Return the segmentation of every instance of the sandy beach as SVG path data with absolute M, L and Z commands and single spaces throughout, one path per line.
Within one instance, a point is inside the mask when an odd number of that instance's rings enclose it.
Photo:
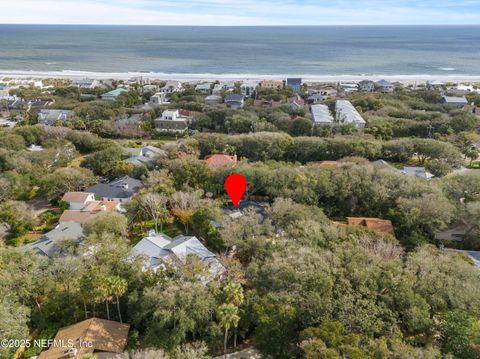
M 450 75 L 446 74 L 432 75 L 421 74 L 415 75 L 322 75 L 296 74 L 251 74 L 247 73 L 243 74 L 219 74 L 207 73 L 203 74 L 169 73 L 137 72 L 128 72 L 124 73 L 114 72 L 62 71 L 43 72 L 41 71 L 5 71 L 0 70 L 0 79 L 45 79 L 49 78 L 70 79 L 79 79 L 83 78 L 98 79 L 108 79 L 127 80 L 136 77 L 144 77 L 153 80 L 176 80 L 185 82 L 200 81 L 258 81 L 266 79 L 283 79 L 289 77 L 301 77 L 304 82 L 356 82 L 367 79 L 374 81 L 385 79 L 393 82 L 397 81 L 408 84 L 412 84 L 432 80 L 447 82 L 464 83 L 475 83 L 480 82 L 480 76 L 458 75 Z

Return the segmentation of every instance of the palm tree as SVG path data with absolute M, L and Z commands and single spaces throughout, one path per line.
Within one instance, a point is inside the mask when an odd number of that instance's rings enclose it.
M 244 300 L 243 288 L 240 284 L 233 282 L 228 282 L 223 289 L 225 296 L 225 302 L 228 303 L 235 305 L 236 307 L 240 307 L 243 304 Z M 236 348 L 237 344 L 237 328 L 235 325 L 234 336 L 234 348 Z
M 220 321 L 225 330 L 224 335 L 224 358 L 227 359 L 227 351 L 228 333 L 231 328 L 236 328 L 241 317 L 238 315 L 239 309 L 233 304 L 222 304 L 218 309 L 217 314 Z
M 120 297 L 126 292 L 128 288 L 128 284 L 126 280 L 122 278 L 117 276 L 113 276 L 110 283 L 112 292 L 116 299 L 117 309 L 118 314 L 120 323 L 123 323 L 121 314 L 120 305 Z

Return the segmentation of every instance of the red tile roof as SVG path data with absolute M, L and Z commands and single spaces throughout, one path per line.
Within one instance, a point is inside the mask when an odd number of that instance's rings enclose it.
M 223 154 L 213 154 L 205 157 L 205 161 L 206 161 L 208 166 L 211 167 L 224 167 L 233 166 L 237 161 L 236 156 L 231 156 Z

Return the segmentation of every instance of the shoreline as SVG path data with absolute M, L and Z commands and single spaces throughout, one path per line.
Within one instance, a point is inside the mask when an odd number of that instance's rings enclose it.
M 327 75 L 295 74 L 252 74 L 248 73 L 240 74 L 189 73 L 132 72 L 109 72 L 71 71 L 42 71 L 0 70 L 0 81 L 2 78 L 23 79 L 48 79 L 52 78 L 72 80 L 86 78 L 101 80 L 111 79 L 122 80 L 127 80 L 137 77 L 144 77 L 153 80 L 176 80 L 185 82 L 194 81 L 257 81 L 273 79 L 284 79 L 290 77 L 300 77 L 305 82 L 324 82 L 328 83 L 335 82 L 356 82 L 364 80 L 368 80 L 377 81 L 382 79 L 406 83 L 425 82 L 430 80 L 434 80 L 446 82 L 480 82 L 480 75 L 444 74 L 432 75 L 434 74 L 398 75 L 384 75 L 380 74 L 372 75 Z

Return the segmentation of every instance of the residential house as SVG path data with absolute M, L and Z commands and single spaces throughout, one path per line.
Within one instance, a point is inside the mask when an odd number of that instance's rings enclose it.
M 192 118 L 183 114 L 178 108 L 177 110 L 167 110 L 163 111 L 161 118 L 155 119 L 154 124 L 155 122 L 155 129 L 158 131 L 184 132 L 188 130 L 188 127 L 192 120 Z
M 348 226 L 360 226 L 365 227 L 368 229 L 376 232 L 385 233 L 395 237 L 394 229 L 391 221 L 383 219 L 376 218 L 360 217 L 347 217 L 346 220 Z
M 54 339 L 56 343 L 66 343 L 63 345 L 52 345 L 48 350 L 41 352 L 37 359 L 53 359 L 82 358 L 88 355 L 92 355 L 99 359 L 110 359 L 117 358 L 117 354 L 123 353 L 128 342 L 129 324 L 123 324 L 118 322 L 96 318 L 91 318 L 76 324 L 62 328 L 58 331 Z M 69 343 L 74 344 L 71 347 Z
M 434 81 L 427 81 L 426 84 L 426 88 L 431 91 L 436 90 L 441 90 L 445 87 L 445 83 L 440 81 L 436 81 L 436 80 Z
M 38 254 L 52 258 L 66 255 L 64 247 L 65 242 L 75 242 L 79 243 L 83 240 L 84 236 L 83 230 L 80 223 L 76 222 L 61 222 L 56 228 L 42 236 L 39 240 L 24 246 L 23 249 L 33 251 Z
M 390 82 L 382 79 L 382 80 L 376 82 L 375 85 L 377 87 L 384 93 L 390 93 L 394 91 L 394 85 Z
M 151 84 L 147 84 L 142 87 L 143 92 L 154 92 L 154 93 L 158 91 L 158 85 Z
M 46 125 L 51 126 L 58 122 L 62 122 L 71 118 L 75 116 L 74 112 L 69 110 L 55 109 L 42 109 L 38 114 L 38 123 Z
M 69 205 L 69 209 L 74 210 L 79 210 L 85 207 L 86 204 L 95 200 L 95 196 L 94 193 L 84 192 L 66 192 L 62 198 L 62 201 L 66 201 Z
M 126 163 L 132 164 L 135 166 L 145 165 L 151 162 L 160 154 L 165 153 L 165 151 L 153 146 L 147 146 L 139 148 L 126 148 L 126 152 L 132 156 L 125 160 Z
M 242 109 L 244 106 L 245 97 L 243 95 L 237 94 L 226 94 L 224 98 L 224 103 L 229 107 L 236 109 Z
M 448 96 L 443 96 L 442 99 L 442 103 L 450 107 L 462 108 L 466 105 L 468 105 L 468 101 L 465 97 L 465 96 L 460 97 Z
M 263 88 L 275 90 L 279 90 L 283 88 L 284 84 L 284 82 L 280 80 L 264 80 L 260 82 L 259 86 Z
M 322 94 L 318 93 L 312 93 L 312 94 L 308 96 L 307 100 L 310 105 L 314 105 L 323 103 L 325 99 L 325 98 Z
M 122 93 L 127 92 L 127 90 L 123 88 L 118 88 L 116 89 L 111 91 L 103 94 L 101 95 L 101 99 L 104 100 L 113 101 L 117 99 Z
M 97 198 L 100 198 L 105 201 L 112 201 L 123 202 L 127 201 L 140 190 L 141 185 L 141 181 L 140 181 L 129 176 L 125 176 L 108 183 L 99 183 L 86 189 L 86 192 L 94 193 Z
M 297 111 L 301 109 L 305 106 L 305 102 L 297 93 L 296 95 L 291 97 L 287 99 L 287 102 L 292 110 Z
M 314 125 L 323 126 L 329 126 L 334 124 L 334 119 L 330 112 L 328 106 L 321 104 L 311 105 L 311 111 L 313 119 Z
M 212 106 L 219 105 L 221 102 L 222 104 L 222 97 L 218 95 L 210 95 L 205 98 L 205 103 L 210 106 Z
M 434 177 L 434 175 L 430 173 L 423 167 L 414 167 L 404 166 L 404 168 L 399 172 L 406 175 L 429 179 L 433 177 Z
M 27 107 L 28 111 L 32 110 L 33 109 L 42 109 L 52 105 L 55 103 L 55 99 L 33 99 L 29 101 L 28 100 Z
M 224 154 L 210 154 L 212 155 L 207 155 L 205 158 L 206 164 L 207 162 L 208 167 L 212 168 L 216 168 L 233 167 L 237 162 L 237 157 L 236 155 L 232 156 Z
M 286 85 L 287 83 L 287 87 L 290 87 L 293 91 L 297 93 L 301 91 L 302 87 L 302 79 L 300 78 L 287 78 Z
M 358 91 L 358 84 L 354 83 L 344 83 L 340 84 L 341 89 L 342 87 L 343 92 L 348 93 L 354 92 Z
M 79 79 L 73 80 L 71 85 L 72 87 L 76 87 L 84 89 L 94 89 L 100 87 L 105 87 L 98 80 L 85 78 L 86 79 Z
M 338 90 L 334 88 L 323 88 L 310 93 L 319 93 L 323 96 L 325 97 L 332 98 L 338 97 Z
M 156 93 L 150 97 L 149 104 L 149 105 L 154 106 L 162 105 L 168 103 L 167 99 L 166 98 L 166 93 L 160 92 L 158 92 Z
M 167 81 L 165 85 L 160 89 L 160 92 L 163 93 L 169 94 L 181 91 L 183 87 L 181 82 L 177 81 Z
M 171 265 L 181 271 L 181 266 L 186 263 L 187 256 L 192 255 L 197 256 L 208 270 L 209 274 L 200 278 L 205 285 L 214 278 L 223 274 L 225 270 L 215 254 L 211 252 L 195 237 L 182 235 L 172 238 L 162 233 L 156 233 L 152 231 L 136 245 L 132 248 L 132 254 L 136 256 L 141 256 L 145 257 L 144 270 L 150 269 L 154 271 L 163 270 L 166 265 Z
M 366 122 L 351 103 L 347 100 L 338 100 L 335 105 L 336 115 L 336 122 L 340 124 L 353 124 L 357 128 L 364 128 L 366 123 Z
M 195 87 L 195 91 L 199 92 L 203 94 L 210 94 L 211 90 L 212 83 L 201 83 L 203 84 L 199 84 Z
M 235 90 L 235 83 L 233 82 L 221 82 L 223 83 L 215 84 L 212 91 L 212 94 L 217 94 L 217 95 L 223 92 L 231 93 L 232 92 Z
M 241 91 L 242 94 L 246 97 L 253 97 L 255 91 L 257 86 L 258 86 L 258 83 L 252 82 L 244 82 L 246 83 L 242 83 L 240 87 Z
M 358 87 L 359 91 L 366 92 L 374 92 L 375 88 L 375 84 L 373 81 L 367 80 L 363 80 L 358 83 Z
M 82 224 L 90 220 L 94 216 L 99 213 L 104 212 L 109 212 L 116 211 L 121 212 L 125 211 L 120 207 L 120 202 L 112 201 L 100 201 L 94 200 L 87 203 L 82 209 L 78 210 L 73 210 L 69 209 L 64 211 L 59 219 L 59 223 L 70 222 L 74 222 Z

